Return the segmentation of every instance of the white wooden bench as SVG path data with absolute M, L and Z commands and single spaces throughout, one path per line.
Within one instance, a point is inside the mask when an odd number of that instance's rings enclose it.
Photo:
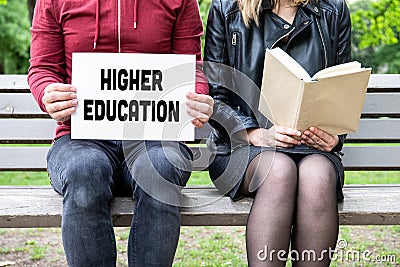
M 363 111 L 362 119 L 357 133 L 349 135 L 344 150 L 344 163 L 346 170 L 373 170 L 384 171 L 389 170 L 400 171 L 400 75 L 372 75 Z M 0 173 L 6 171 L 46 171 L 45 157 L 49 146 L 33 146 L 30 144 L 49 144 L 53 137 L 56 124 L 47 115 L 40 111 L 29 91 L 25 75 L 0 75 Z M 0 186 L 0 228 L 49 227 L 59 227 L 61 223 L 62 207 L 62 198 L 48 186 Z M 344 189 L 345 200 L 339 204 L 340 223 L 347 225 L 385 225 L 400 224 L 400 184 L 380 185 L 363 185 L 346 185 Z M 245 225 L 252 200 L 247 198 L 233 203 L 228 197 L 221 197 L 215 188 L 209 187 L 189 187 L 183 190 L 184 204 L 190 208 L 182 208 L 182 224 L 189 226 L 212 225 Z M 132 199 L 126 198 L 116 198 L 112 204 L 112 213 L 115 226 L 129 226 L 133 213 Z M 204 170 L 207 166 L 208 159 L 205 147 L 193 147 L 195 158 L 195 170 Z M 208 136 L 209 128 L 196 131 L 197 145 Z M 11 147 L 3 144 L 18 144 Z

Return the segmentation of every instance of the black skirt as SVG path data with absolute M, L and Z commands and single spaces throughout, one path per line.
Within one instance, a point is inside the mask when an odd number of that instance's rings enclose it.
M 335 154 L 313 149 L 304 149 L 260 147 L 249 145 L 251 146 L 245 146 L 238 148 L 231 153 L 225 154 L 215 154 L 209 166 L 210 177 L 213 182 L 219 191 L 223 194 L 231 197 L 231 199 L 235 201 L 244 197 L 239 191 L 239 189 L 245 176 L 245 173 L 250 163 L 256 156 L 265 151 L 272 151 L 284 153 L 292 158 L 297 163 L 305 156 L 313 154 L 320 154 L 326 156 L 333 164 L 335 168 L 337 176 L 337 199 L 341 200 L 344 198 L 342 189 L 344 182 L 344 168 L 340 158 Z

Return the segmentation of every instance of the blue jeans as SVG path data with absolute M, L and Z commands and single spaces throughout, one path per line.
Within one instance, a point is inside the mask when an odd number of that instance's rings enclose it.
M 67 261 L 69 266 L 115 266 L 117 256 L 115 239 L 109 205 L 114 196 L 130 196 L 135 199 L 134 211 L 128 243 L 128 254 L 129 266 L 172 266 L 180 231 L 180 207 L 181 195 L 180 190 L 186 183 L 189 178 L 191 169 L 191 152 L 184 144 L 176 142 L 138 141 L 71 140 L 70 135 L 64 135 L 53 144 L 47 156 L 48 170 L 53 188 L 63 196 L 62 237 Z

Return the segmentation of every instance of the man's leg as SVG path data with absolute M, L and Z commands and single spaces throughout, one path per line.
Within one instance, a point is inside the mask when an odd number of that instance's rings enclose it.
M 133 195 L 136 201 L 134 213 L 128 246 L 128 250 L 129 266 L 172 266 L 173 261 L 179 237 L 180 229 L 180 219 L 181 187 L 185 185 L 190 176 L 191 164 L 191 156 L 187 149 L 184 145 L 176 143 L 163 143 L 165 147 L 162 147 L 160 142 L 146 142 L 146 148 L 142 148 L 139 153 L 135 152 L 131 153 L 136 155 L 127 164 L 134 180 L 132 180 L 134 190 Z
M 105 148 L 98 143 L 85 140 L 71 140 L 69 136 L 62 136 L 52 147 L 48 155 L 48 169 L 53 188 L 59 193 L 63 195 L 62 238 L 67 261 L 69 266 L 115 266 L 116 258 L 115 238 L 109 208 L 109 204 L 112 199 L 113 169 L 110 159 L 105 152 Z

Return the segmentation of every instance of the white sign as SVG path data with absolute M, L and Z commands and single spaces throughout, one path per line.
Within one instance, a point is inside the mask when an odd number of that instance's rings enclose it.
M 76 111 L 71 118 L 71 135 L 73 139 L 141 140 L 161 140 L 194 141 L 194 127 L 191 123 L 191 118 L 186 112 L 186 93 L 195 91 L 195 55 L 159 54 L 96 53 L 73 53 L 72 64 L 72 85 L 76 86 L 78 105 Z

